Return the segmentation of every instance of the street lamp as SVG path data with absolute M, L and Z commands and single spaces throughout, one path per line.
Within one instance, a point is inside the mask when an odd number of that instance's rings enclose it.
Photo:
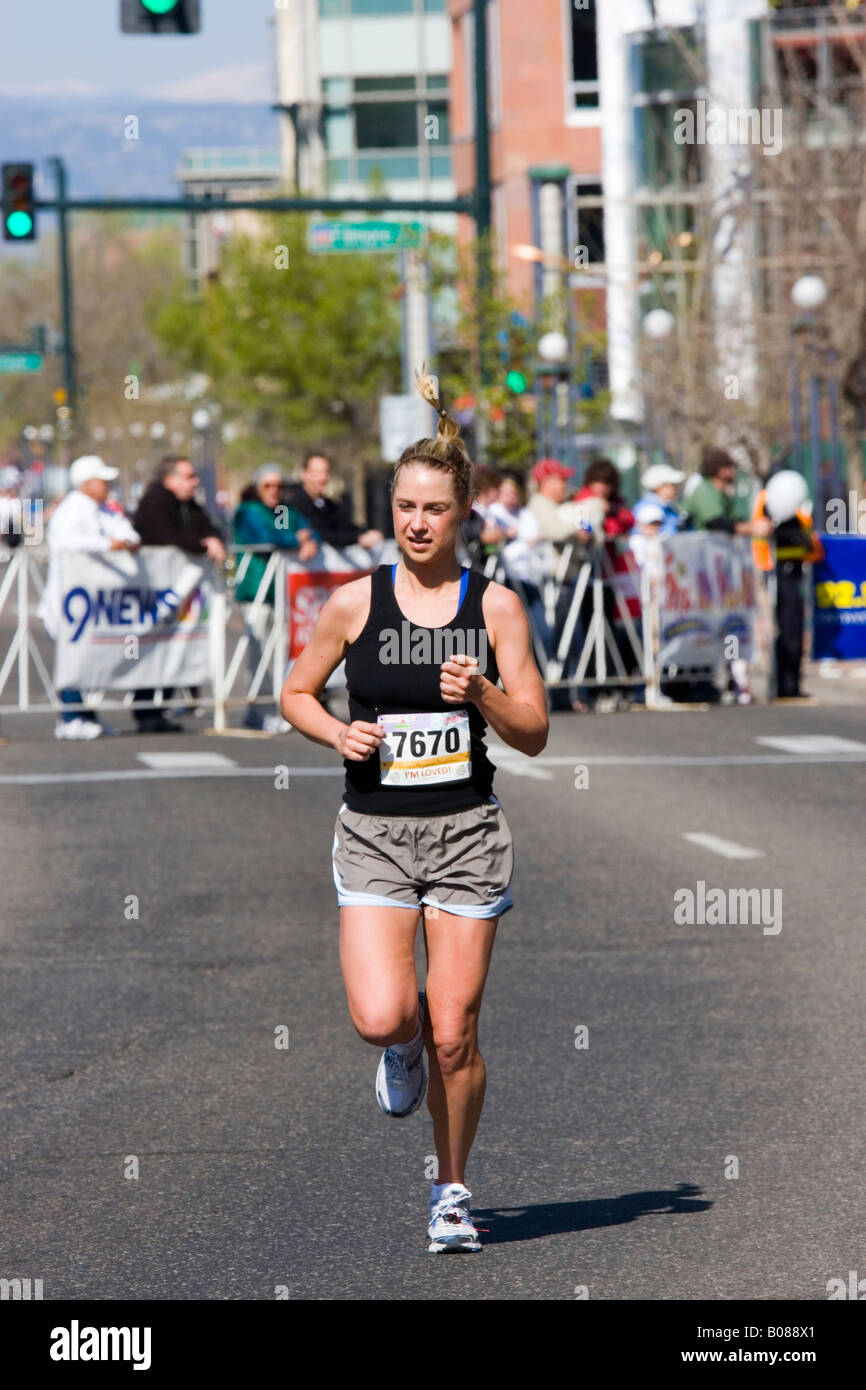
M 799 278 L 792 287 L 791 294 L 792 301 L 797 308 L 805 312 L 811 312 L 821 307 L 826 302 L 828 293 L 826 284 L 820 276 L 812 275 L 806 275 Z
M 563 364 L 568 358 L 568 340 L 565 334 L 557 331 L 551 331 L 543 335 L 538 342 L 538 350 L 539 356 L 544 362 L 554 364 Z
M 669 311 L 663 308 L 656 308 L 648 312 L 643 319 L 643 328 L 647 337 L 655 341 L 661 341 L 669 337 L 675 328 L 676 321 L 674 315 Z
M 647 312 L 643 318 L 642 325 L 645 337 L 655 345 L 657 354 L 665 342 L 670 339 L 676 327 L 676 318 L 668 309 L 657 307 Z M 663 442 L 658 426 L 658 417 L 654 407 L 656 394 L 654 390 L 644 391 L 644 399 L 647 406 L 650 460 L 654 458 L 655 449 L 662 447 Z
M 800 365 L 796 348 L 796 334 L 802 333 L 805 346 L 804 354 L 808 378 L 810 455 L 809 478 L 817 529 L 824 529 L 826 499 L 821 476 L 822 435 L 821 426 L 821 381 L 818 371 L 818 311 L 826 304 L 828 297 L 827 285 L 819 275 L 807 274 L 797 280 L 791 288 L 791 300 L 800 317 L 793 320 L 791 328 L 792 345 L 790 387 L 791 416 L 795 466 L 800 461 L 801 447 Z M 835 487 L 838 453 L 838 408 L 835 379 L 828 380 L 833 475 L 830 481 L 830 488 Z
M 211 457 L 213 437 L 213 426 L 217 423 L 219 412 L 218 408 L 209 409 L 201 405 L 193 411 L 191 419 L 194 433 L 193 441 L 196 457 L 194 461 L 204 490 L 207 505 L 212 508 L 215 504 L 216 486 L 215 465 Z

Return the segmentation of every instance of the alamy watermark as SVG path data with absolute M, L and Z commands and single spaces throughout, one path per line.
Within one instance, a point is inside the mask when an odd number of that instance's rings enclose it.
M 765 935 L 778 935 L 782 928 L 782 889 L 708 888 L 705 881 L 698 879 L 695 890 L 679 887 L 674 894 L 674 922 L 678 925 L 761 925 Z
M 763 155 L 778 155 L 782 148 L 782 126 L 783 110 L 779 108 L 725 108 L 708 105 L 705 99 L 699 97 L 694 108 L 677 108 L 674 114 L 674 138 L 676 143 L 682 145 L 761 145 Z
M 0 514 L 0 536 L 21 536 L 25 545 L 41 545 L 44 535 L 44 504 L 42 498 L 14 499 L 5 499 Z
M 458 656 L 466 656 L 477 661 L 479 674 L 486 675 L 488 643 L 486 630 L 437 628 L 433 629 L 414 627 L 405 619 L 399 629 L 391 628 L 381 629 L 379 659 L 382 665 L 397 665 L 440 666 Z

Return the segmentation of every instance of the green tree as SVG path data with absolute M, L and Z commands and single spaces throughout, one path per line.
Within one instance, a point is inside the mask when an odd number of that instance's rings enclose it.
M 378 254 L 319 254 L 308 251 L 305 215 L 260 216 L 258 235 L 233 233 L 223 251 L 218 276 L 197 296 L 168 296 L 153 317 L 153 328 L 164 345 L 185 368 L 206 374 L 225 418 L 240 427 L 227 455 L 232 466 L 250 468 L 256 461 L 321 441 L 353 460 L 378 459 L 378 402 L 381 395 L 399 388 L 400 354 L 399 288 L 394 257 Z

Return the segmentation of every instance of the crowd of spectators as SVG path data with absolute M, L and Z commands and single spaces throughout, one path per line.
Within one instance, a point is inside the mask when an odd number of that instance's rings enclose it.
M 618 468 L 607 458 L 591 459 L 580 478 L 556 458 L 542 458 L 527 475 L 479 464 L 470 516 L 461 529 L 461 562 L 499 575 L 521 595 L 531 622 L 537 659 L 543 668 L 558 653 L 567 618 L 574 605 L 575 587 L 588 559 L 595 559 L 594 574 L 603 576 L 603 611 L 628 676 L 635 672 L 634 652 L 623 639 L 613 573 L 625 544 L 633 573 L 647 564 L 652 537 L 687 530 L 716 531 L 763 541 L 774 529 L 766 515 L 753 515 L 735 490 L 736 463 L 723 449 L 705 449 L 699 473 L 691 477 L 666 463 L 653 464 L 641 474 L 642 495 L 632 508 L 624 503 Z M 228 539 L 241 549 L 235 558 L 235 595 L 244 622 L 249 680 L 263 680 L 267 639 L 272 630 L 275 595 L 274 582 L 259 593 L 271 554 L 290 551 L 301 563 L 314 562 L 321 545 L 377 551 L 384 539 L 381 531 L 355 523 L 346 501 L 331 497 L 331 463 L 323 451 L 311 451 L 292 483 L 277 464 L 264 464 L 243 492 L 230 524 L 214 520 L 195 497 L 201 483 L 192 462 L 182 455 L 165 455 L 130 518 L 108 493 L 119 472 L 94 455 L 80 458 L 70 468 L 70 491 L 51 512 L 46 535 L 52 559 L 40 610 L 50 635 L 56 635 L 56 554 L 67 549 L 91 552 L 165 545 L 223 565 Z M 614 708 L 634 697 L 634 681 L 618 687 L 608 679 L 603 695 L 593 688 L 595 653 L 591 650 L 579 683 L 575 676 L 594 613 L 593 585 L 586 584 L 561 672 L 563 685 L 550 691 L 553 708 Z M 81 691 L 64 689 L 59 696 L 65 708 L 55 730 L 57 738 L 93 739 L 106 731 L 94 711 L 82 707 Z M 0 544 L 14 546 L 21 541 L 19 475 L 8 467 L 0 472 Z M 181 727 L 162 707 L 154 708 L 156 691 L 142 688 L 135 693 L 133 716 L 141 732 L 171 732 Z M 244 718 L 247 727 L 271 734 L 288 728 L 277 711 L 251 699 Z M 747 672 L 733 668 L 732 683 L 741 698 L 749 699 Z M 169 688 L 160 697 L 166 705 L 175 693 Z

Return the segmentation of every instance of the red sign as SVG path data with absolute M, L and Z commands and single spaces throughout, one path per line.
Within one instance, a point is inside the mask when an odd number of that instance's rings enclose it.
M 336 587 L 367 574 L 373 573 L 373 569 L 365 570 L 355 569 L 343 572 L 321 571 L 290 571 L 288 575 L 289 659 L 295 659 L 300 655 L 309 641 L 320 612 L 325 603 Z

